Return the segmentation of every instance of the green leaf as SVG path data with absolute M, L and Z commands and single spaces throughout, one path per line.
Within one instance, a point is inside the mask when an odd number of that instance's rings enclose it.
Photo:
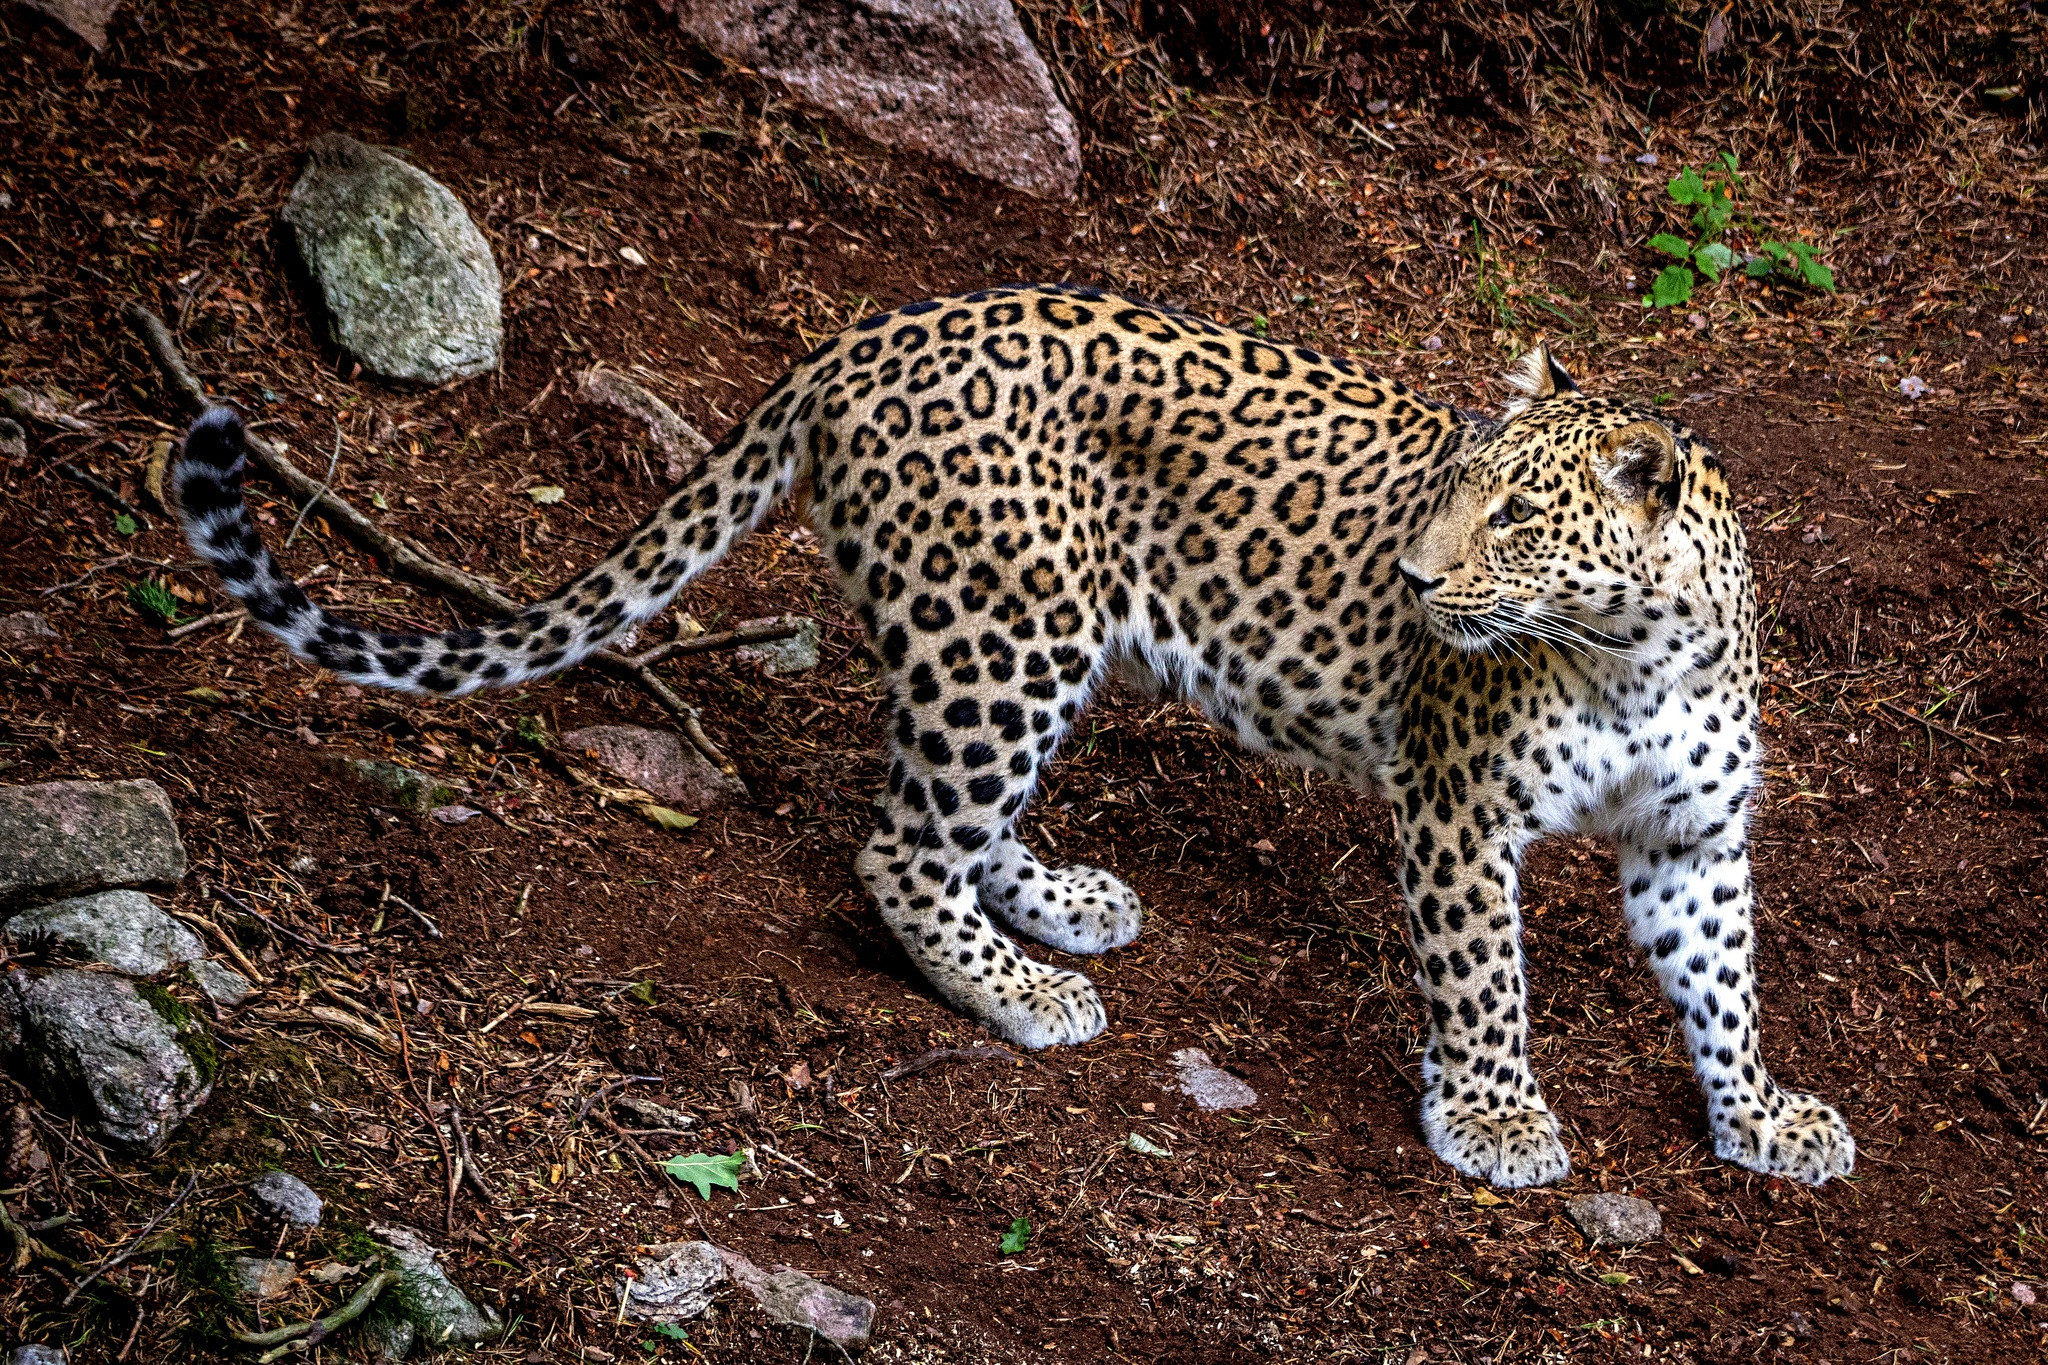
M 535 503 L 541 505 L 551 505 L 562 501 L 566 491 L 562 486 L 544 485 L 536 485 L 525 490 L 528 497 Z
M 1650 293 L 1645 300 L 1646 305 L 1654 307 L 1671 307 L 1690 301 L 1695 280 L 1694 272 L 1681 264 L 1665 267 L 1653 280 Z
M 1668 193 L 1675 202 L 1686 205 L 1703 205 L 1711 203 L 1713 196 L 1697 171 L 1690 167 L 1685 167 L 1678 176 L 1674 177 L 1667 186 Z
M 1648 240 L 1647 245 L 1677 259 L 1682 262 L 1690 258 L 1693 252 L 1693 246 L 1686 240 L 1667 233 L 1659 233 Z
M 1725 197 L 1701 209 L 1694 216 L 1693 221 L 1703 240 L 1718 237 L 1727 227 L 1733 216 L 1733 203 Z
M 652 1323 L 652 1330 L 657 1334 L 671 1340 L 682 1341 L 688 1341 L 687 1333 L 681 1328 L 673 1323 L 663 1322 Z
M 1032 1231 L 1031 1226 L 1027 1218 L 1020 1216 L 1013 1220 L 1007 1232 L 1002 1236 L 999 1248 L 1002 1255 L 1015 1255 L 1024 1252 L 1029 1244 Z
M 138 533 L 140 529 L 139 525 L 134 517 L 126 513 L 120 513 L 115 517 L 113 525 L 117 533 L 123 536 L 132 536 Z
M 652 980 L 639 980 L 625 990 L 625 994 L 649 1007 L 657 1003 L 656 987 Z
M 1773 267 L 1772 262 L 1766 255 L 1758 254 L 1748 258 L 1745 265 L 1745 274 L 1752 278 L 1762 278 L 1768 275 Z
M 215 688 L 203 685 L 186 690 L 182 695 L 187 698 L 207 705 L 222 706 L 229 704 L 230 698 Z
M 1835 292 L 1836 287 L 1833 271 L 1812 257 L 1801 257 L 1800 266 L 1801 276 L 1806 284 L 1830 293 Z
M 671 808 L 654 804 L 643 804 L 638 807 L 638 812 L 652 823 L 662 828 L 674 831 L 687 830 L 700 822 L 699 817 L 682 813 Z
M 516 732 L 522 740 L 537 747 L 546 748 L 550 742 L 550 738 L 543 722 L 538 716 L 520 716 L 516 723 Z
M 1722 272 L 1733 267 L 1736 259 L 1735 253 L 1724 244 L 1716 242 L 1702 246 L 1694 254 L 1694 259 L 1702 275 L 1711 282 L 1719 279 Z
M 1631 1282 L 1632 1278 L 1629 1274 L 1621 1272 L 1609 1272 L 1600 1276 L 1602 1283 L 1617 1287 L 1626 1285 Z
M 709 1201 L 711 1187 L 716 1186 L 739 1192 L 738 1174 L 746 1164 L 747 1154 L 743 1152 L 730 1155 L 713 1155 L 698 1153 L 673 1157 L 662 1164 L 663 1171 L 680 1182 L 694 1186 L 704 1200 Z
M 1724 150 L 1719 159 L 1728 173 L 1731 180 L 1738 184 L 1742 181 L 1739 172 L 1739 164 L 1736 154 Z
M 388 504 L 382 492 L 373 492 L 371 495 L 371 504 L 378 510 L 388 510 Z
M 1269 321 L 1264 315 L 1254 315 L 1251 321 L 1253 330 L 1262 336 L 1268 331 Z

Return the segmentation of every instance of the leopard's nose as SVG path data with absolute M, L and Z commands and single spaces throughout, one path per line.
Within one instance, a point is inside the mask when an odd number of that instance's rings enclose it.
M 1398 563 L 1398 568 L 1403 580 L 1418 599 L 1425 597 L 1445 582 L 1445 577 L 1441 575 L 1431 577 L 1421 572 L 1403 558 Z

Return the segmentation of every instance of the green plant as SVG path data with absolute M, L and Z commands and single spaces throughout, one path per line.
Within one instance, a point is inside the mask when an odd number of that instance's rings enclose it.
M 1022 1253 L 1028 1247 L 1033 1229 L 1027 1218 L 1020 1216 L 1014 1219 L 1000 1241 L 999 1248 L 1002 1255 L 1014 1255 Z
M 713 1155 L 697 1153 L 672 1157 L 662 1165 L 662 1169 L 673 1178 L 696 1187 L 701 1197 L 708 1201 L 713 1185 L 739 1191 L 738 1175 L 747 1161 L 747 1152 L 728 1155 Z
M 139 611 L 155 618 L 165 624 L 175 624 L 178 619 L 178 601 L 159 581 L 151 579 L 131 583 L 126 592 L 127 601 Z
M 140 527 L 135 517 L 125 513 L 118 513 L 114 520 L 114 528 L 117 533 L 123 536 L 132 536 L 139 533 Z
M 1737 196 L 1747 187 L 1736 157 L 1725 151 L 1705 175 L 1688 165 L 1666 185 L 1672 204 L 1691 211 L 1692 239 L 1662 232 L 1650 238 L 1647 245 L 1677 260 L 1657 273 L 1643 302 L 1647 307 L 1673 307 L 1690 301 L 1699 275 L 1714 283 L 1740 263 L 1744 274 L 1752 278 L 1776 277 L 1831 293 L 1836 289 L 1832 271 L 1818 260 L 1818 249 L 1809 243 L 1760 240 L 1756 252 L 1743 258 L 1722 239 L 1737 222 Z M 1740 226 L 1755 228 L 1745 220 Z

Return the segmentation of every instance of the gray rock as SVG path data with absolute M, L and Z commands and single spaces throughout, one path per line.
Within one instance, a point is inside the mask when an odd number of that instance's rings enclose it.
M 613 1111 L 634 1126 L 651 1129 L 686 1130 L 696 1127 L 698 1123 L 696 1116 L 651 1099 L 627 1093 L 615 1096 L 608 1102 Z
M 1566 1214 L 1588 1240 L 1626 1246 L 1657 1239 L 1663 1236 L 1662 1217 L 1654 1205 L 1640 1198 L 1608 1192 L 1572 1197 L 1565 1205 Z
M 740 659 L 760 662 L 769 674 L 779 676 L 807 671 L 818 666 L 822 627 L 816 619 L 805 617 L 769 618 L 742 623 L 746 625 L 764 624 L 781 619 L 796 624 L 797 633 L 785 639 L 741 647 L 734 654 Z
M 386 1300 L 380 1299 L 361 1320 L 360 1333 L 374 1360 L 381 1362 L 398 1362 L 406 1359 L 416 1341 L 417 1331 L 412 1322 L 400 1312 L 386 1309 Z
M 209 959 L 202 959 L 188 963 L 188 971 L 197 987 L 217 1005 L 231 1008 L 241 1004 L 254 994 L 255 986 L 238 972 Z
M 0 417 L 0 460 L 21 461 L 27 458 L 26 430 L 20 423 L 10 418 Z M 19 616 L 33 616 L 41 619 L 37 613 L 24 612 L 13 614 Z M 0 393 L 0 397 L 6 397 L 7 393 Z
M 181 964 L 197 962 L 206 956 L 205 946 L 192 931 L 159 908 L 149 897 L 137 891 L 117 890 L 60 901 L 21 912 L 6 922 L 3 932 L 18 943 L 51 939 L 79 955 L 134 976 L 153 977 Z
M 169 887 L 183 877 L 188 863 L 167 796 L 154 781 L 135 780 L 111 782 L 64 781 L 0 788 L 0 912 L 24 908 L 57 899 L 124 887 Z
M 165 992 L 105 971 L 64 970 L 33 980 L 17 968 L 0 985 L 0 1044 L 13 1071 L 43 1102 L 77 1112 L 103 1141 L 132 1152 L 151 1153 L 209 1095 L 216 1064 L 212 1043 L 197 1018 Z
M 846 1351 L 865 1345 L 872 1333 L 876 1307 L 873 1301 L 833 1288 L 804 1273 L 784 1267 L 767 1273 L 738 1253 L 721 1249 L 721 1256 L 732 1279 L 750 1291 L 774 1322 L 806 1328 Z
M 60 1347 L 38 1344 L 24 1344 L 16 1348 L 8 1357 L 9 1365 L 67 1365 L 70 1359 L 66 1350 Z
M 1076 123 L 1058 99 L 1045 65 L 1027 38 L 1008 0 L 689 0 L 673 8 L 686 32 L 712 50 L 779 80 L 801 98 L 827 109 L 875 141 L 925 151 L 985 177 L 1043 197 L 1072 197 L 1081 171 Z
M 41 613 L 30 611 L 21 611 L 0 616 L 0 651 L 18 654 L 39 653 L 55 644 L 60 637 Z
M 385 377 L 434 384 L 491 370 L 499 364 L 503 337 L 499 273 L 488 244 L 458 199 L 432 177 L 385 151 L 333 133 L 315 139 L 307 166 L 282 211 L 330 318 L 334 342 L 370 370 Z
M 393 1265 L 401 1274 L 400 1282 L 389 1292 L 406 1320 L 417 1330 L 419 1338 L 433 1348 L 473 1343 L 498 1334 L 502 1326 L 496 1314 L 487 1307 L 481 1308 L 447 1277 L 438 1264 L 439 1253 L 419 1232 L 401 1225 L 373 1225 L 370 1230 L 390 1251 Z
M 586 755 L 621 778 L 687 814 L 702 815 L 745 790 L 741 784 L 706 761 L 694 748 L 672 733 L 631 726 L 593 726 L 563 735 L 561 742 L 569 750 Z
M 249 1301 L 259 1301 L 275 1297 L 288 1291 L 298 1276 L 299 1267 L 289 1259 L 237 1256 L 229 1264 L 229 1275 L 237 1296 Z
M 328 759 L 328 766 L 342 776 L 371 789 L 390 803 L 406 809 L 425 813 L 436 808 L 453 804 L 462 793 L 460 789 L 415 769 L 386 761 L 335 756 Z
M 692 1241 L 653 1245 L 646 1248 L 647 1255 L 636 1258 L 637 1277 L 626 1281 L 626 1315 L 642 1321 L 676 1323 L 693 1319 L 704 1313 L 728 1278 L 725 1262 L 717 1248 L 708 1242 Z
M 1175 1052 L 1171 1058 L 1176 1070 L 1179 1089 L 1205 1112 L 1255 1106 L 1259 1101 L 1254 1089 L 1241 1079 L 1216 1066 L 1205 1051 L 1190 1048 Z
M 283 1171 L 269 1171 L 252 1180 L 247 1189 L 268 1222 L 279 1223 L 295 1230 L 309 1230 L 320 1226 L 324 1205 L 321 1197 L 298 1177 Z
M 119 7 L 120 0 L 25 0 L 25 4 L 55 20 L 98 51 L 104 50 L 107 40 L 106 27 Z

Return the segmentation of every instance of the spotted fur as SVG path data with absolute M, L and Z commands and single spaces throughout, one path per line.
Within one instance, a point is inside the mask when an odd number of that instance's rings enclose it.
M 606 560 L 543 602 L 485 628 L 427 636 L 369 632 L 327 615 L 284 577 L 242 510 L 240 424 L 222 409 L 196 423 L 175 474 L 191 541 L 264 625 L 303 656 L 355 682 L 449 695 L 560 671 L 655 613 L 801 483 L 817 531 L 888 675 L 890 770 L 858 872 L 893 931 L 942 996 L 1002 1037 L 1030 1047 L 1081 1043 L 1102 1031 L 1105 1013 L 1086 977 L 1031 961 L 996 924 L 1074 954 L 1126 945 L 1142 923 L 1138 897 L 1107 871 L 1043 866 L 1018 839 L 1020 812 L 1110 663 L 1191 701 L 1244 744 L 1380 792 L 1397 815 L 1409 936 L 1431 1014 L 1421 1123 L 1431 1147 L 1461 1172 L 1507 1186 L 1559 1179 L 1569 1160 L 1530 1063 L 1516 871 L 1524 849 L 1546 833 L 1600 833 L 1619 846 L 1629 928 L 1680 1016 L 1720 1155 L 1756 1170 L 1817 1182 L 1852 1169 L 1855 1144 L 1835 1110 L 1775 1085 L 1760 1057 L 1747 822 L 1759 771 L 1755 610 L 1744 540 L 1719 463 L 1695 434 L 1650 410 L 1582 394 L 1542 351 L 1521 369 L 1523 394 L 1499 422 L 1433 402 L 1353 364 L 1091 289 L 1027 285 L 914 304 L 864 321 L 806 356 Z

